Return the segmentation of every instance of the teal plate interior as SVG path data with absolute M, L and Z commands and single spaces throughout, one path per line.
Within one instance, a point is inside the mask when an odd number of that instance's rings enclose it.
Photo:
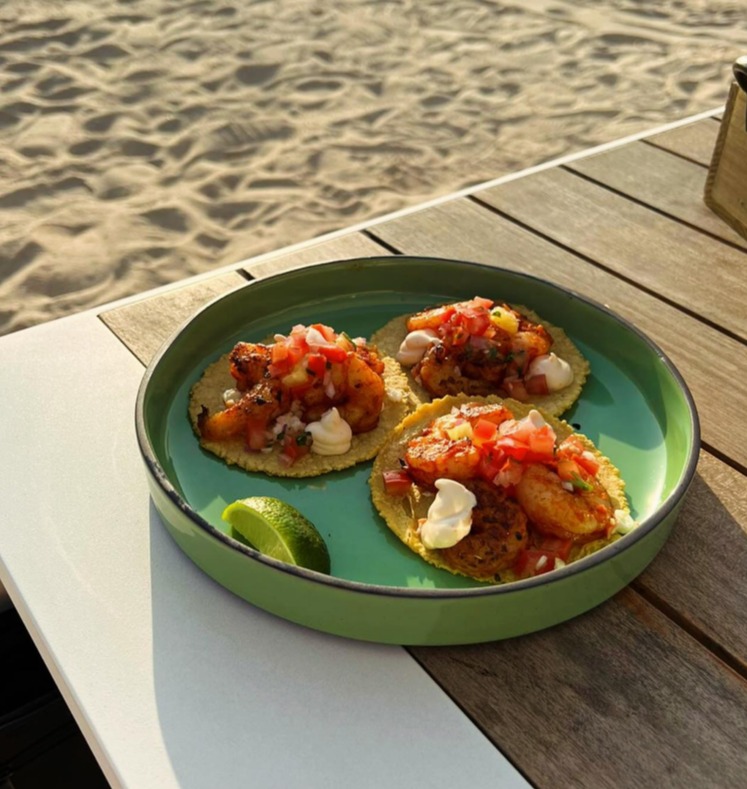
M 194 561 L 218 581 L 251 602 L 302 624 L 351 637 L 398 643 L 461 643 L 507 637 L 554 624 L 602 602 L 642 570 L 662 545 L 693 474 L 699 447 L 698 421 L 691 396 L 676 369 L 649 339 L 605 308 L 542 280 L 483 265 L 429 258 L 385 257 L 321 264 L 253 282 L 214 301 L 192 318 L 162 349 L 146 371 L 137 402 L 138 440 L 148 468 L 154 502 L 171 534 Z M 641 526 L 611 547 L 553 574 L 505 586 L 486 586 L 426 565 L 390 533 L 371 504 L 368 486 L 371 463 L 305 480 L 273 478 L 230 467 L 200 448 L 187 417 L 188 391 L 206 367 L 240 340 L 258 340 L 274 332 L 287 332 L 293 324 L 320 321 L 353 335 L 369 336 L 392 317 L 446 301 L 470 298 L 476 294 L 529 306 L 547 320 L 564 328 L 590 362 L 592 372 L 576 405 L 562 416 L 587 436 L 619 467 L 626 482 L 632 513 Z M 252 495 L 273 496 L 289 502 L 316 524 L 330 549 L 331 577 L 280 564 L 230 539 L 220 513 L 229 502 Z M 412 609 L 419 612 L 414 624 L 402 620 Z M 550 595 L 557 598 L 550 607 L 541 602 Z M 480 620 L 464 623 L 466 612 Z

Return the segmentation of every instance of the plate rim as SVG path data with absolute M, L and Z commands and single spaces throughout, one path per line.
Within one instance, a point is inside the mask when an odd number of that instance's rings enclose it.
M 510 594 L 538 586 L 548 586 L 589 570 L 636 545 L 665 520 L 680 503 L 694 478 L 701 447 L 700 419 L 693 396 L 681 373 L 660 346 L 628 320 L 607 306 L 574 290 L 535 275 L 474 261 L 429 256 L 393 254 L 329 260 L 297 267 L 249 280 L 211 299 L 181 323 L 161 345 L 146 367 L 138 389 L 135 406 L 135 423 L 138 446 L 149 474 L 174 506 L 210 537 L 216 538 L 230 549 L 271 568 L 297 578 L 355 593 L 411 599 L 429 599 L 446 600 Z M 552 573 L 510 582 L 467 588 L 415 588 L 366 583 L 330 575 L 279 561 L 235 540 L 211 524 L 191 507 L 180 495 L 156 457 L 145 428 L 144 403 L 148 387 L 158 366 L 173 344 L 189 326 L 217 304 L 244 289 L 273 280 L 292 278 L 317 269 L 349 267 L 352 263 L 363 266 L 379 265 L 383 262 L 409 263 L 419 265 L 428 262 L 474 267 L 484 271 L 492 271 L 548 287 L 580 301 L 615 320 L 649 346 L 671 375 L 684 398 L 687 406 L 692 441 L 680 480 L 661 505 L 632 531 L 615 542 Z

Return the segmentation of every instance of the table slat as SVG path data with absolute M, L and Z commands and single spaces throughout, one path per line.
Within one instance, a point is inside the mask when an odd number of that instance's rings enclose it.
M 247 279 L 237 271 L 230 271 L 172 290 L 151 296 L 127 305 L 103 312 L 100 317 L 130 350 L 146 365 L 161 345 L 183 323 L 213 298 L 247 283 Z M 295 252 L 282 254 L 254 263 L 241 264 L 242 269 L 252 277 L 259 278 L 301 266 L 337 259 L 392 254 L 387 250 L 361 233 L 353 233 L 311 246 Z
M 480 192 L 481 200 L 554 240 L 639 284 L 680 304 L 743 338 L 747 338 L 747 311 L 743 308 L 747 295 L 747 279 L 744 275 L 747 259 L 745 252 L 727 245 L 562 169 L 544 171 Z
M 150 296 L 126 305 L 102 312 L 99 317 L 109 327 L 143 364 L 147 365 L 161 345 L 189 318 L 199 309 L 215 297 L 247 283 L 246 278 L 237 272 L 232 271 L 156 295 Z
M 547 631 L 496 644 L 442 648 L 412 648 L 414 656 L 533 783 L 541 787 L 570 786 L 590 789 L 694 786 L 743 787 L 747 766 L 747 717 L 747 682 L 721 664 L 713 655 L 632 590 L 627 589 L 592 612 Z
M 371 231 L 404 253 L 462 258 L 536 275 L 607 305 L 646 333 L 663 348 L 684 376 L 695 398 L 701 419 L 704 439 L 741 464 L 747 466 L 747 419 L 723 419 L 724 413 L 747 413 L 747 382 L 741 371 L 747 369 L 747 349 L 744 344 L 725 336 L 688 315 L 505 219 L 463 198 L 379 225 Z
M 367 257 L 390 254 L 387 250 L 362 233 L 352 233 L 287 253 L 280 253 L 269 258 L 265 258 L 256 262 L 250 262 L 242 266 L 247 273 L 256 278 L 268 276 L 299 267 L 333 260 L 360 257 Z
M 624 146 L 598 155 L 585 157 L 569 164 L 568 169 L 579 173 L 733 244 L 747 248 L 747 240 L 741 236 L 705 205 L 702 198 L 708 170 L 700 165 L 673 155 L 665 150 L 639 142 Z M 692 199 L 696 194 L 701 199 Z M 671 184 L 678 184 L 674 190 Z
M 647 143 L 669 151 L 703 165 L 709 166 L 719 131 L 719 118 L 715 117 L 711 119 L 707 119 L 691 124 L 684 125 L 646 138 Z
M 635 588 L 666 602 L 675 600 L 678 613 L 694 628 L 729 651 L 741 668 L 743 675 L 747 677 L 747 628 L 744 621 L 747 608 L 747 485 L 743 475 L 704 451 L 701 456 L 697 472 L 672 535 L 654 562 L 634 583 Z

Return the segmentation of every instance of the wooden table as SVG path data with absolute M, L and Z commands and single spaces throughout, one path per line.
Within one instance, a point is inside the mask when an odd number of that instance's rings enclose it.
M 451 786 L 484 785 L 556 787 L 744 787 L 747 783 L 747 296 L 747 243 L 704 206 L 701 192 L 720 123 L 711 117 L 548 166 L 280 254 L 265 257 L 118 305 L 42 326 L 0 339 L 0 400 L 5 405 L 0 466 L 5 514 L 0 525 L 0 574 L 111 783 L 132 786 Z M 132 426 L 135 393 L 145 365 L 169 334 L 207 300 L 252 278 L 323 260 L 398 253 L 466 259 L 533 273 L 603 302 L 647 333 L 676 363 L 695 397 L 702 424 L 703 447 L 698 472 L 672 536 L 652 565 L 632 585 L 592 612 L 547 631 L 504 642 L 462 647 L 406 649 L 362 644 L 315 633 L 274 618 L 225 592 L 193 566 L 170 541 L 149 502 Z

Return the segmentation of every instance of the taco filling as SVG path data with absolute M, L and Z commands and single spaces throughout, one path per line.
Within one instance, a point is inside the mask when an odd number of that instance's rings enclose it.
M 420 408 L 404 420 L 376 460 L 371 481 L 374 502 L 387 523 L 405 543 L 433 565 L 482 581 L 511 581 L 552 571 L 597 549 L 634 527 L 618 470 L 582 435 L 574 433 L 568 425 L 529 406 L 510 400 L 447 397 Z
M 415 383 L 424 390 L 423 402 L 435 397 L 462 394 L 485 396 L 493 394 L 522 401 L 540 403 L 552 413 L 561 413 L 577 398 L 588 372 L 588 364 L 562 330 L 543 322 L 530 311 L 478 296 L 468 301 L 443 305 L 395 320 L 376 333 L 374 340 L 409 370 Z
M 384 358 L 362 338 L 353 339 L 319 323 L 308 326 L 295 325 L 288 336 L 278 334 L 270 344 L 239 342 L 232 351 L 209 368 L 191 391 L 190 415 L 203 447 L 244 468 L 287 476 L 308 476 L 348 466 L 373 456 L 388 432 L 408 411 L 406 381 L 391 360 Z

